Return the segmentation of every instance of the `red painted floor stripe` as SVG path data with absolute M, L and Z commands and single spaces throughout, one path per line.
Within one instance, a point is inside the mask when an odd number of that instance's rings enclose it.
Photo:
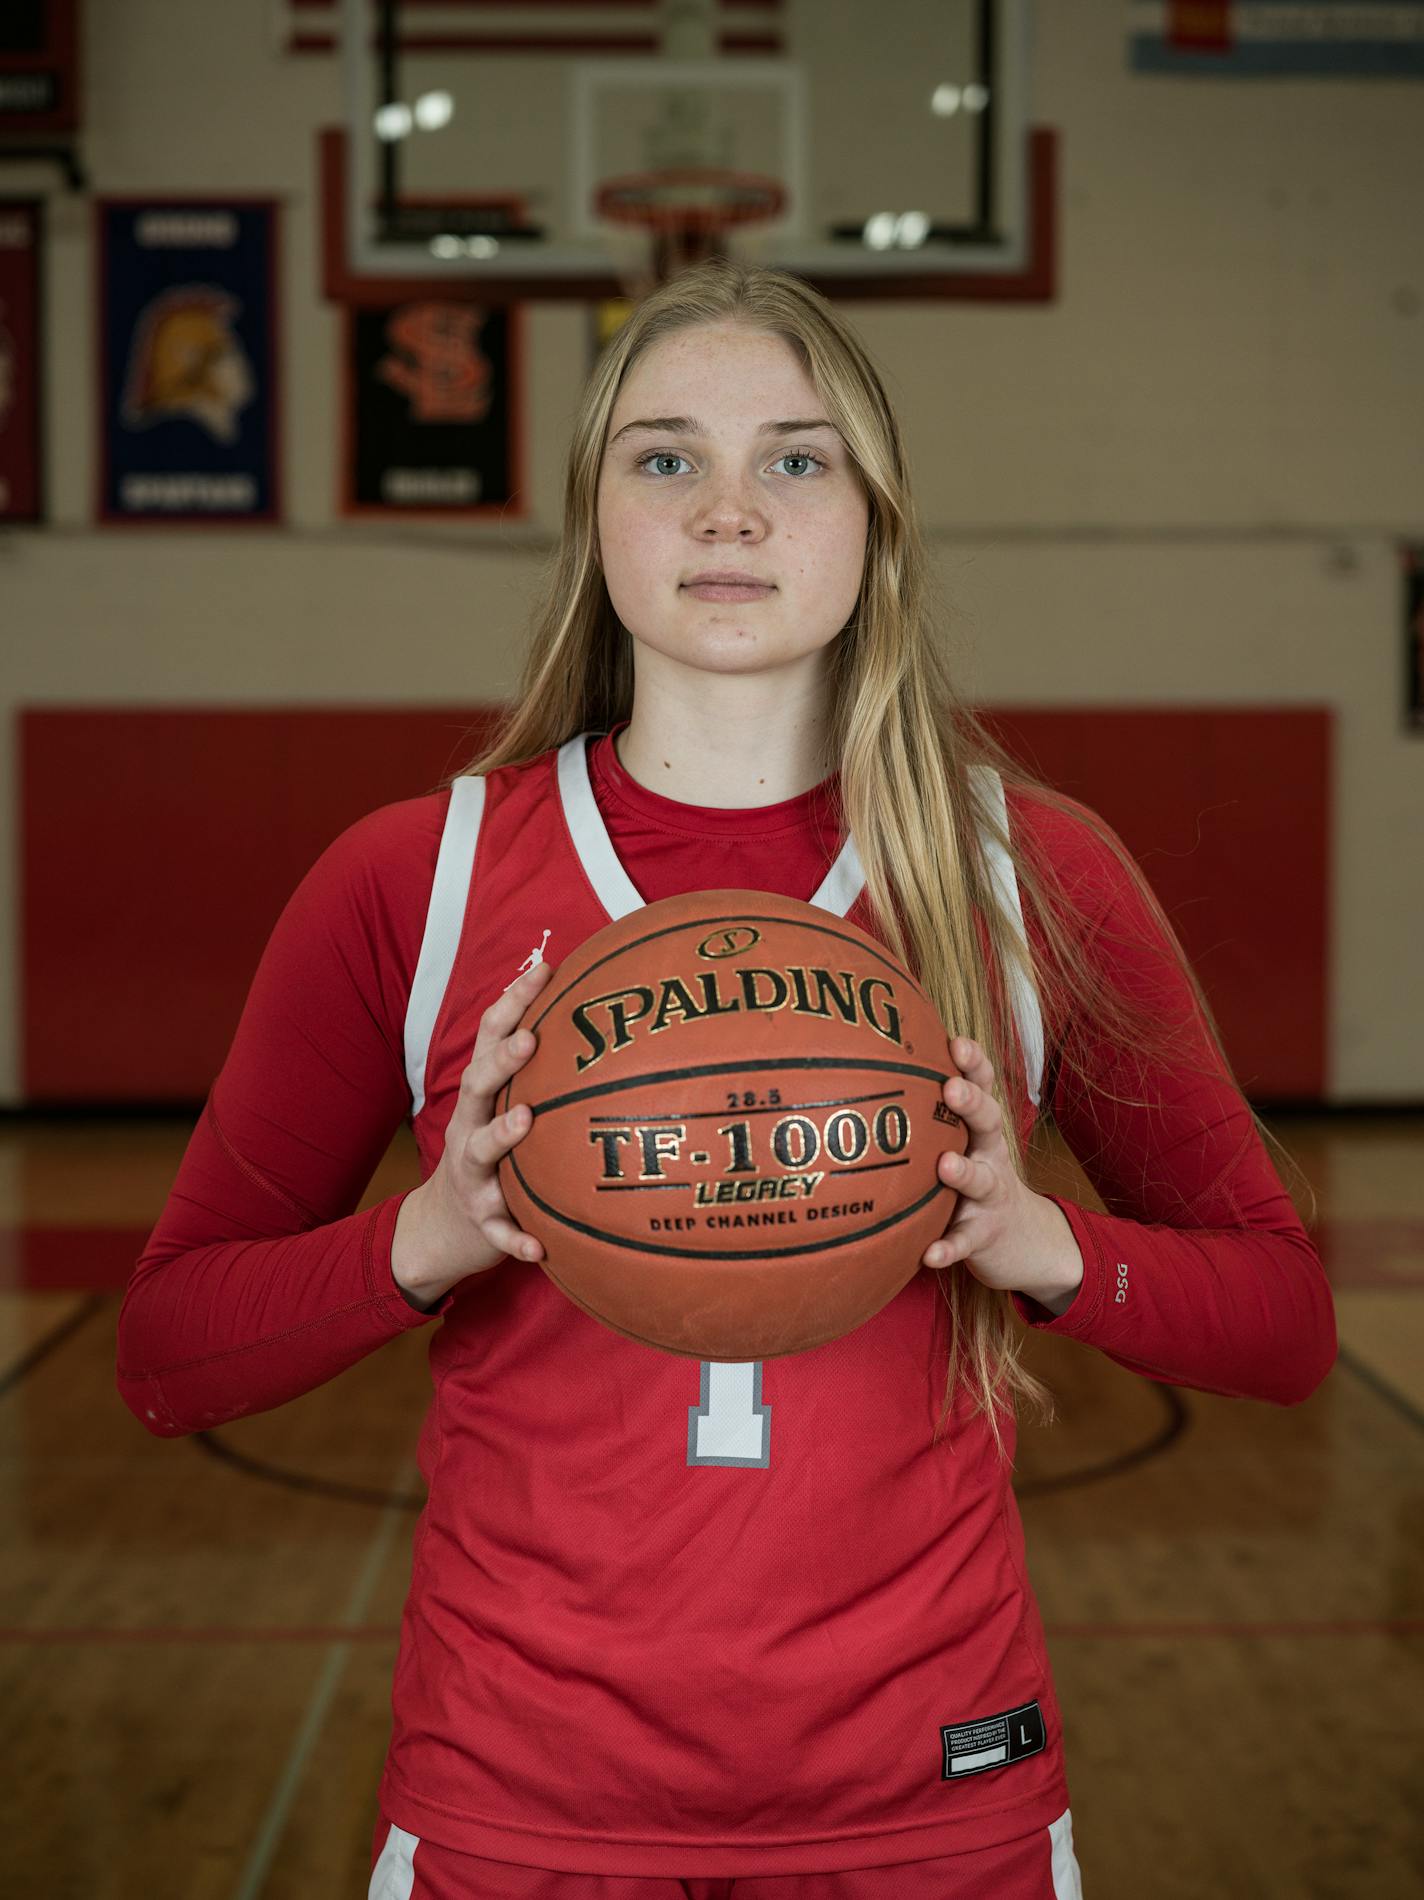
M 1049 1623 L 1044 1626 L 1049 1637 L 1072 1638 L 1132 1638 L 1221 1637 L 1401 1635 L 1424 1634 L 1424 1615 L 1404 1618 L 1258 1622 L 1252 1621 L 1132 1623 L 1126 1624 L 1074 1623 Z
M 1384 1219 L 1325 1219 L 1312 1232 L 1331 1286 L 1341 1289 L 1415 1289 L 1424 1286 L 1424 1220 L 1413 1218 Z
M 271 1643 L 396 1642 L 398 1627 L 251 1627 L 87 1628 L 38 1626 L 34 1628 L 0 1627 L 0 1642 L 22 1645 L 204 1643 Z M 1046 1623 L 1047 1636 L 1058 1639 L 1132 1639 L 1248 1637 L 1391 1636 L 1424 1635 L 1423 1616 L 1402 1618 L 1264 1622 Z
M 268 1643 L 395 1642 L 399 1637 L 399 1626 L 383 1627 L 357 1626 L 287 1628 L 253 1627 L 176 1626 L 138 1628 L 0 1627 L 0 1643 L 29 1644 L 61 1644 Z
M 148 1239 L 152 1229 L 129 1227 L 54 1227 L 27 1225 L 0 1227 L 0 1290 L 29 1291 L 122 1291 Z

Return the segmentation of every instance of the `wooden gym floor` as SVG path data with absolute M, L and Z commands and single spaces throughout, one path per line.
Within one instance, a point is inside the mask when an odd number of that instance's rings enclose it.
M 428 1328 L 405 1336 L 299 1402 L 197 1439 L 148 1438 L 113 1391 L 114 1329 L 123 1278 L 165 1200 L 190 1123 L 38 1119 L 0 1123 L 0 1538 L 0 1705 L 5 1711 L 5 1892 L 62 1900 L 348 1900 L 364 1895 L 398 1626 L 420 1489 L 413 1450 L 427 1395 Z M 1424 1883 L 1424 1118 L 1283 1118 L 1273 1125 L 1315 1189 L 1320 1242 L 1337 1292 L 1342 1361 L 1311 1401 L 1287 1410 L 1151 1385 L 1074 1344 L 1030 1338 L 1028 1362 L 1059 1394 L 1058 1425 L 1023 1429 L 1017 1483 L 1064 1716 L 1077 1843 L 1087 1900 L 1414 1900 Z M 413 1146 L 403 1135 L 370 1187 L 368 1203 L 415 1179 Z M 1050 1150 L 1039 1179 L 1093 1200 L 1070 1160 Z

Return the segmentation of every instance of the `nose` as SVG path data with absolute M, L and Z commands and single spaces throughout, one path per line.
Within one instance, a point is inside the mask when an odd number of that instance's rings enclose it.
M 767 531 L 767 516 L 762 497 L 751 483 L 729 474 L 714 489 L 704 492 L 697 504 L 695 530 L 701 540 L 736 539 L 743 542 L 762 538 Z

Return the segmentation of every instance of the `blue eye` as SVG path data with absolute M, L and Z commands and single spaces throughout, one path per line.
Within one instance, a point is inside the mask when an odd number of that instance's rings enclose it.
M 679 461 L 686 460 L 676 452 L 670 451 L 652 451 L 638 458 L 634 465 L 641 468 L 654 461 L 663 461 L 668 460 Z
M 807 463 L 820 468 L 825 468 L 829 465 L 821 458 L 808 451 L 787 451 L 776 459 L 784 461 L 793 460 Z
M 811 451 L 784 451 L 774 460 L 803 462 L 820 469 L 827 469 L 829 464 Z M 676 451 L 650 451 L 635 459 L 635 467 L 647 468 L 650 463 L 665 461 L 678 461 L 685 462 L 686 458 Z M 803 474 L 792 479 L 801 480 L 807 479 Z

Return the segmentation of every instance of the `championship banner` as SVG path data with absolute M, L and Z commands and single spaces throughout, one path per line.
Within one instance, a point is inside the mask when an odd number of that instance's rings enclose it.
M 98 519 L 109 524 L 271 523 L 279 519 L 276 204 L 268 200 L 107 200 L 96 204 L 100 252 L 99 385 L 102 408 Z
M 1145 73 L 1199 74 L 1226 77 L 1298 76 L 1424 78 L 1424 0 L 1129 0 L 1129 69 Z
M 382 514 L 522 517 L 528 510 L 522 480 L 522 309 L 518 306 L 489 307 L 469 302 L 422 297 L 391 305 L 347 309 L 345 435 L 341 510 L 345 515 Z
M 42 232 L 42 207 L 38 202 L 0 201 L 0 523 L 37 522 L 41 517 L 41 388 L 40 255 Z
M 14 131 L 73 131 L 79 126 L 77 0 L 0 0 L 0 133 Z

